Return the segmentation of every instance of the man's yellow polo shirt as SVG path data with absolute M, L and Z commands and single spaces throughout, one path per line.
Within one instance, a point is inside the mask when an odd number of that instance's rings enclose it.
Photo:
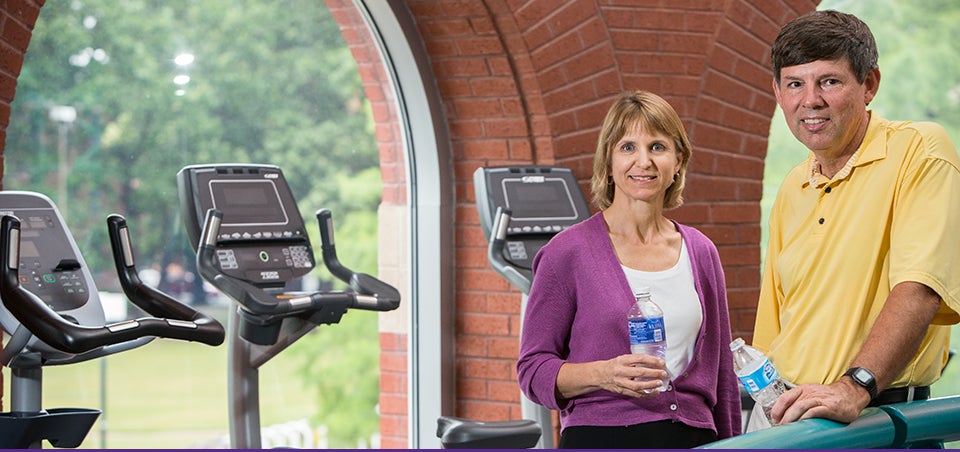
M 906 280 L 922 283 L 936 291 L 942 299 L 941 308 L 926 334 L 919 352 L 890 386 L 929 385 L 938 379 L 948 354 L 950 324 L 960 321 L 960 204 L 960 157 L 943 128 L 935 123 L 889 121 L 872 115 L 864 141 L 846 168 L 831 180 L 810 170 L 814 155 L 789 173 L 781 187 L 771 213 L 769 239 L 753 342 L 757 348 L 767 352 L 783 378 L 794 383 L 832 383 L 840 378 L 859 351 L 893 286 Z

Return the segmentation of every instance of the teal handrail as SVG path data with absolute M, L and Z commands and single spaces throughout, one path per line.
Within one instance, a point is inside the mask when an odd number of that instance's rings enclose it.
M 944 442 L 960 440 L 960 396 L 952 396 L 921 401 L 907 402 L 865 409 L 858 419 L 848 424 L 822 419 L 810 419 L 773 427 L 704 445 L 699 448 L 708 449 L 779 449 L 876 448 L 941 447 Z

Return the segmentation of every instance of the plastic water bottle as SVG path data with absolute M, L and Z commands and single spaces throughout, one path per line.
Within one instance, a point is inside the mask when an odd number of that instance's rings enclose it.
M 636 301 L 629 311 L 627 320 L 630 340 L 631 353 L 652 355 L 666 360 L 666 350 L 667 346 L 663 312 L 653 301 L 648 287 L 641 287 L 636 290 L 634 294 Z M 647 394 L 666 390 L 667 381 L 660 388 L 645 390 Z
M 786 387 L 780 378 L 778 373 L 765 354 L 746 344 L 742 338 L 737 338 L 730 343 L 734 361 L 734 369 L 741 383 L 756 404 L 760 406 L 768 421 L 770 420 L 770 411 L 780 395 L 786 391 Z

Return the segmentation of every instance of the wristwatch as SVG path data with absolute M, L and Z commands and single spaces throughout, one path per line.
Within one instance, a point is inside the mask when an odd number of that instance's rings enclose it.
M 876 380 L 874 374 L 868 369 L 861 367 L 855 367 L 847 370 L 844 374 L 844 376 L 850 376 L 854 382 L 867 390 L 872 400 L 878 396 L 878 390 Z

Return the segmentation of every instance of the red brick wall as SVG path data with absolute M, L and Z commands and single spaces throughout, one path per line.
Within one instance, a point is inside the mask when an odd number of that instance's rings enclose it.
M 717 243 L 726 272 L 734 333 L 750 338 L 759 283 L 760 195 L 767 136 L 775 104 L 771 93 L 768 48 L 782 22 L 815 8 L 817 0 L 688 0 L 680 3 L 655 0 L 609 0 L 562 2 L 551 0 L 409 0 L 408 4 L 426 47 L 448 121 L 456 182 L 457 393 L 458 415 L 487 420 L 520 417 L 514 367 L 518 343 L 520 294 L 489 268 L 473 197 L 472 172 L 479 166 L 510 164 L 558 164 L 572 168 L 586 188 L 598 126 L 612 97 L 622 90 L 645 89 L 659 93 L 675 106 L 687 126 L 695 148 L 685 206 L 669 213 L 678 220 L 698 227 Z M 355 57 L 377 121 L 385 204 L 405 205 L 406 170 L 392 90 L 362 19 L 350 0 L 327 0 Z M 0 5 L 0 137 L 4 142 L 11 104 L 29 36 L 44 1 L 9 0 Z M 381 403 L 383 447 L 406 448 L 406 375 L 406 334 L 381 332 Z
M 44 0 L 35 1 L 25 0 L 7 0 L 0 7 L 0 175 L 2 175 L 2 150 L 6 140 L 6 130 L 9 123 L 12 102 L 15 94 L 17 79 L 20 73 L 24 59 L 24 54 L 32 34 L 32 30 Z

